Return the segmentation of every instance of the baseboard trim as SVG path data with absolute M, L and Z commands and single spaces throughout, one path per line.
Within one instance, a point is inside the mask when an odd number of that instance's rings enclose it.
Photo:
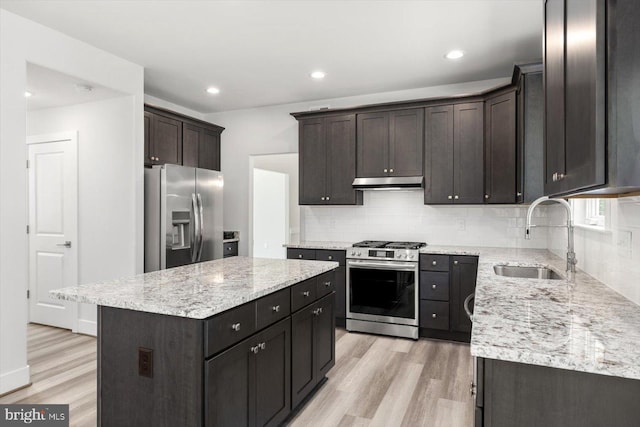
M 83 319 L 78 319 L 77 328 L 75 332 L 86 335 L 97 336 L 97 322 Z
M 30 383 L 30 365 L 25 366 L 20 368 L 0 375 L 0 396 L 4 395 L 29 385 Z

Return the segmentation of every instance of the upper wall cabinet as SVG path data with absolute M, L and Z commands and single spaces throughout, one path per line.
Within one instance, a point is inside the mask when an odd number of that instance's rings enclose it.
M 357 177 L 423 176 L 423 108 L 381 112 L 357 114 Z
M 478 102 L 431 107 L 425 109 L 425 188 L 424 196 L 425 204 L 483 204 L 483 182 L 484 178 L 483 151 L 484 145 L 483 102 Z
M 144 119 L 145 143 L 145 165 L 164 164 L 169 163 L 215 170 L 220 170 L 220 138 L 223 128 L 219 126 L 165 110 L 145 105 Z
M 299 120 L 299 205 L 351 205 L 362 204 L 362 192 L 354 190 L 352 186 L 356 171 L 356 123 L 355 114 L 305 119 Z
M 545 0 L 544 60 L 545 78 L 545 159 L 544 190 L 547 195 L 568 194 L 596 189 L 595 193 L 621 193 L 635 191 L 640 185 L 640 138 L 637 127 L 640 105 L 638 71 L 640 67 L 640 57 L 637 50 L 640 43 L 640 31 L 636 30 L 640 18 L 640 3 L 636 0 Z
M 516 176 L 517 172 L 516 139 L 516 95 L 514 90 L 489 97 L 485 102 L 485 196 L 485 203 L 498 204 L 516 203 L 518 201 L 517 182 Z

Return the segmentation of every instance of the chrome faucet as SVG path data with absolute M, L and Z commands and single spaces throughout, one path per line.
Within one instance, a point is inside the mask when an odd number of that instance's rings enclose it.
M 551 199 L 547 196 L 543 196 L 532 202 L 528 209 L 525 230 L 525 239 L 530 239 L 530 229 L 534 227 L 567 227 L 568 239 L 566 266 L 566 270 L 568 274 L 568 279 L 572 281 L 575 276 L 577 260 L 574 248 L 574 228 L 572 218 L 572 211 L 571 206 L 565 199 Z M 536 207 L 545 202 L 555 202 L 560 204 L 565 207 L 567 216 L 567 221 L 566 225 L 532 225 L 532 214 Z

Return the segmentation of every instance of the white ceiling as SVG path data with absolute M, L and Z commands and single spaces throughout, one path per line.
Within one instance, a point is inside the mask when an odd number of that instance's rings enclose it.
M 46 108 L 60 107 L 96 101 L 124 95 L 117 91 L 97 85 L 96 84 L 43 67 L 29 63 L 27 66 L 27 86 L 26 90 L 33 95 L 27 99 L 27 111 L 33 111 Z M 86 90 L 86 88 L 91 88 L 91 90 Z
M 542 0 L 348 1 L 71 1 L 0 0 L 0 7 L 55 29 L 145 67 L 145 92 L 203 113 L 416 88 L 510 76 L 514 62 L 541 58 Z M 446 60 L 443 54 L 452 49 L 462 49 L 467 53 L 463 59 L 455 61 Z M 328 75 L 323 81 L 313 81 L 308 74 L 315 69 L 323 69 Z M 213 96 L 204 92 L 209 85 L 219 87 L 222 93 Z

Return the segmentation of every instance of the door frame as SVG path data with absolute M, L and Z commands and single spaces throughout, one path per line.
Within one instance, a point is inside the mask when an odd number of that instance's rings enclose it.
M 27 151 L 27 161 L 28 159 L 28 146 L 34 144 L 42 144 L 46 143 L 68 141 L 71 145 L 71 150 L 74 154 L 76 166 L 77 199 L 75 208 L 76 212 L 76 222 L 73 227 L 75 232 L 76 240 L 76 266 L 75 270 L 76 284 L 79 284 L 79 223 L 79 170 L 78 147 L 78 130 L 61 132 L 32 135 L 26 137 Z M 71 319 L 71 331 L 77 334 L 79 325 L 79 303 L 70 303 L 69 307 Z M 26 212 L 27 216 L 26 221 L 27 225 L 31 228 L 30 219 L 31 210 L 30 201 L 30 186 L 29 169 L 25 168 L 26 180 L 27 207 Z M 30 237 L 27 233 L 27 255 L 27 270 L 26 274 L 27 278 L 27 289 L 31 295 L 30 283 L 31 285 L 31 276 Z M 27 308 L 27 317 L 29 323 L 31 320 L 31 301 L 28 301 Z

